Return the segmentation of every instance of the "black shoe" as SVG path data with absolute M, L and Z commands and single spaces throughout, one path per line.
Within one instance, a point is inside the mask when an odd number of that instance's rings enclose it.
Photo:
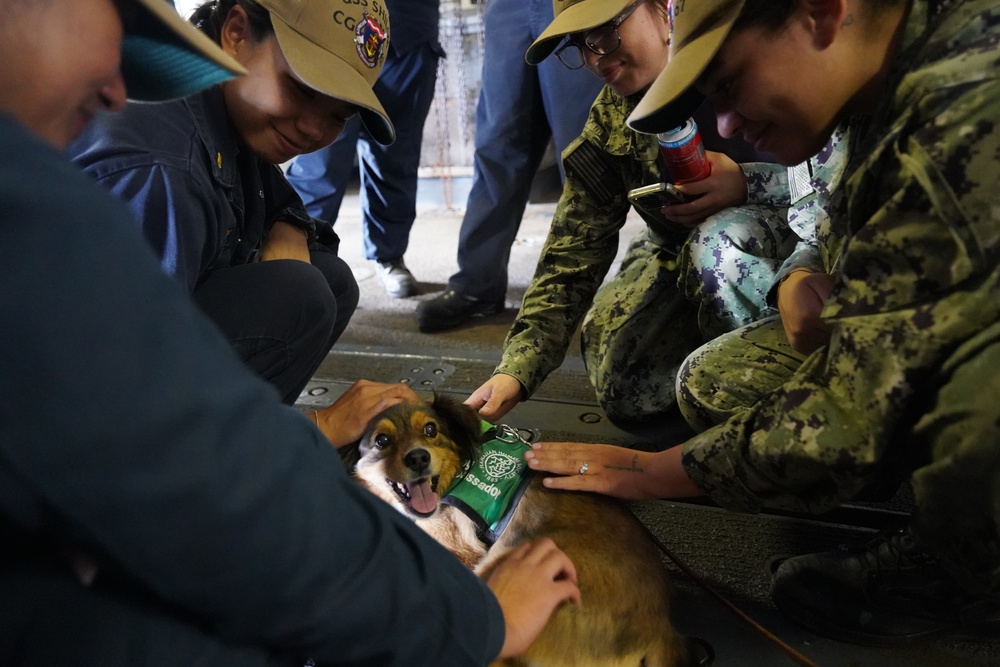
M 417 287 L 415 279 L 401 258 L 396 260 L 384 261 L 377 261 L 377 273 L 387 294 L 394 298 L 402 298 L 412 296 L 417 293 Z
M 1000 622 L 1000 599 L 977 597 L 965 591 L 934 557 L 921 550 L 907 529 L 894 529 L 861 546 L 842 546 L 833 551 L 787 558 L 774 566 L 771 587 L 772 599 L 780 611 L 817 634 L 841 641 L 872 646 L 892 646 L 939 635 L 965 634 Z
M 466 323 L 472 318 L 495 314 L 503 310 L 504 304 L 503 300 L 496 302 L 477 299 L 462 294 L 450 288 L 431 299 L 418 304 L 416 311 L 416 317 L 419 330 L 425 333 L 432 333 L 452 329 Z

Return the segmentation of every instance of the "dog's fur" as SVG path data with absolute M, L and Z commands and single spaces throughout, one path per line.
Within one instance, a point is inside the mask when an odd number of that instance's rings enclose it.
M 674 629 L 670 619 L 668 577 L 655 546 L 635 517 L 621 502 L 596 494 L 550 490 L 541 484 L 541 474 L 535 477 L 500 540 L 488 551 L 477 537 L 472 521 L 454 507 L 437 504 L 437 496 L 447 489 L 466 463 L 478 457 L 480 436 L 479 417 L 471 408 L 437 394 L 432 404 L 412 403 L 395 406 L 373 419 L 360 442 L 355 477 L 372 492 L 397 508 L 484 578 L 521 542 L 548 536 L 571 558 L 577 570 L 583 605 L 564 605 L 556 612 L 542 634 L 522 658 L 501 664 L 535 666 L 670 667 L 692 664 L 688 641 Z M 417 502 L 411 493 L 424 499 Z M 415 511 L 414 503 L 425 511 Z

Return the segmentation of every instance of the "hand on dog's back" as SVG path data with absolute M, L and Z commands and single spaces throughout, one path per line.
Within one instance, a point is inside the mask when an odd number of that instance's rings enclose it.
M 505 642 L 498 659 L 513 657 L 522 654 L 540 634 L 552 614 L 562 603 L 569 602 L 580 605 L 581 599 L 575 567 L 567 555 L 549 538 L 544 538 L 532 543 L 523 543 L 516 548 L 489 573 L 484 572 L 487 584 L 497 598 L 503 611 L 506 628 Z

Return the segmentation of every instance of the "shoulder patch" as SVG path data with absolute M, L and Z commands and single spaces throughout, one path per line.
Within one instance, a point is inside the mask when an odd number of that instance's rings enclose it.
M 564 168 L 568 177 L 571 173 L 579 182 L 599 204 L 607 204 L 615 195 L 620 197 L 625 188 L 623 181 L 615 168 L 614 158 L 584 139 L 577 144 L 568 148 L 563 159 Z

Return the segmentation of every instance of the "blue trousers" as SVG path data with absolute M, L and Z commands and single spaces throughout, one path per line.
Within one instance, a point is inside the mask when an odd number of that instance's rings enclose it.
M 601 81 L 586 70 L 568 70 L 553 55 L 534 67 L 524 62 L 524 52 L 553 19 L 552 1 L 548 0 L 488 0 L 484 10 L 485 50 L 483 59 L 482 84 L 476 114 L 474 168 L 473 180 L 459 237 L 458 254 L 459 271 L 449 279 L 449 286 L 468 296 L 494 301 L 503 299 L 507 290 L 509 256 L 528 198 L 532 181 L 551 136 L 559 154 L 580 134 L 586 121 L 591 104 L 602 87 Z
M 299 156 L 289 166 L 285 175 L 301 196 L 311 216 L 335 223 L 352 172 L 355 150 L 358 157 L 361 184 L 360 203 L 362 211 L 364 252 L 367 259 L 385 261 L 401 258 L 405 252 L 416 213 L 417 179 L 424 125 L 433 99 L 438 63 L 443 54 L 437 42 L 426 42 L 401 55 L 391 48 L 374 91 L 393 123 L 396 131 L 396 141 L 388 147 L 373 141 L 357 117 L 352 118 L 334 144 L 313 153 Z
M 212 271 L 195 289 L 192 296 L 203 312 L 213 320 L 233 346 L 234 350 L 252 370 L 275 386 L 286 404 L 293 404 L 348 324 L 358 304 L 359 289 L 349 266 L 337 254 L 315 247 L 311 252 L 311 264 L 294 260 L 275 260 L 245 264 Z

